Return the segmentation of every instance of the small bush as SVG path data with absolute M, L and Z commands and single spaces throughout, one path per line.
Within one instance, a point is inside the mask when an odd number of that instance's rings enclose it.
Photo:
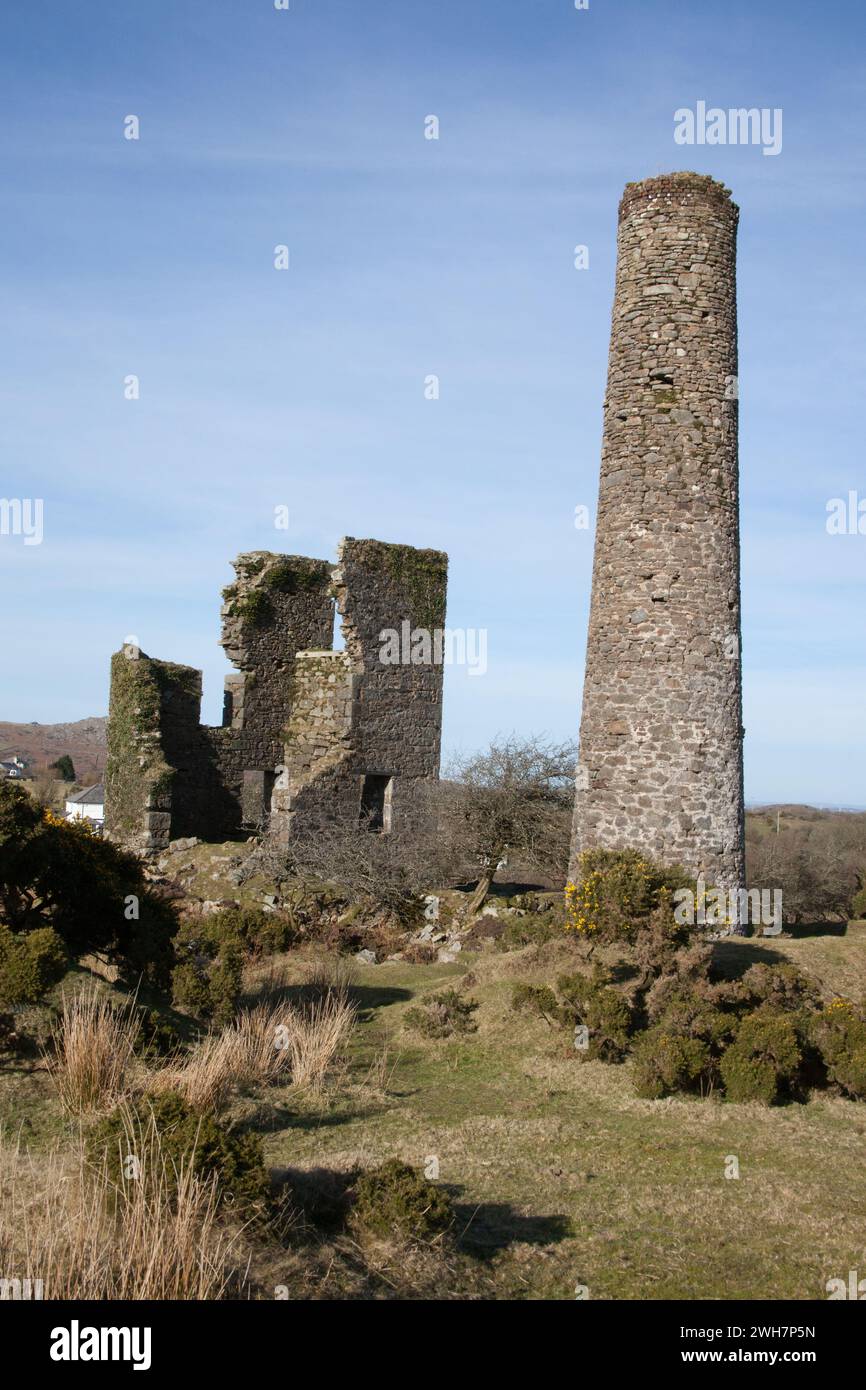
M 610 986 L 606 972 L 597 967 L 591 976 L 580 975 L 562 976 L 557 980 L 557 992 L 562 1000 L 561 1015 L 571 1026 L 585 1025 L 589 1034 L 588 1047 L 576 1050 L 582 1060 L 620 1061 L 627 1054 L 632 1026 L 632 1013 L 627 1001 L 621 993 Z
M 149 1059 L 163 1058 L 176 1055 L 186 1048 L 186 1040 L 171 1020 L 158 1010 L 142 1005 L 137 1005 L 131 1010 L 137 1021 L 137 1031 L 135 1041 L 135 1051 L 140 1055 Z
M 195 960 L 186 960 L 176 965 L 172 975 L 172 1001 L 177 1008 L 184 1009 L 197 1018 L 207 1018 L 212 1010 L 209 988 L 208 964 Z
M 478 1005 L 476 1001 L 463 999 L 456 990 L 452 989 L 423 999 L 419 1006 L 407 1009 L 404 1019 L 405 1025 L 425 1038 L 440 1039 L 471 1033 L 477 1030 L 477 1024 L 472 1016 Z
M 742 1019 L 733 1043 L 722 1056 L 720 1067 L 727 1098 L 735 1103 L 756 1100 L 770 1105 L 790 1090 L 796 1078 L 802 1055 L 797 1029 L 791 1015 L 763 1008 Z
M 419 965 L 431 964 L 436 961 L 438 954 L 438 947 L 429 943 L 416 941 L 408 944 L 403 951 L 403 958 L 408 964 Z
M 451 1200 L 445 1191 L 426 1180 L 410 1166 L 396 1159 L 390 1159 L 378 1167 L 363 1174 L 355 1184 L 351 1223 L 360 1230 L 382 1238 L 399 1238 L 410 1242 L 427 1243 L 444 1236 L 453 1224 L 454 1216 Z
M 728 995 L 736 1003 L 751 1011 L 763 1005 L 775 1010 L 794 1011 L 819 1008 L 821 1003 L 820 994 L 814 985 L 792 964 L 757 964 L 750 967 L 736 984 L 728 987 Z
M 243 946 L 236 935 L 221 939 L 207 918 L 200 922 L 186 923 L 178 933 L 175 950 L 178 961 L 172 975 L 172 997 L 175 1004 L 199 1018 L 212 1020 L 219 1025 L 229 1022 L 237 1011 L 242 987 L 244 957 Z
M 0 926 L 0 1000 L 11 1005 L 38 1002 L 63 976 L 69 967 L 69 958 L 61 937 L 51 927 L 42 927 L 31 932 L 15 934 L 7 928 Z
M 673 892 L 683 888 L 695 889 L 695 882 L 681 869 L 664 867 L 647 859 L 636 850 L 620 850 L 591 849 L 579 854 L 576 878 L 566 886 L 566 926 L 581 935 L 604 942 L 631 941 L 641 925 L 646 923 L 662 903 L 669 910 Z
M 223 944 L 211 967 L 208 978 L 208 1015 L 216 1025 L 229 1024 L 237 1012 L 242 988 L 244 959 L 242 948 L 232 940 Z
M 178 933 L 175 945 L 176 965 L 172 975 L 172 995 L 174 1003 L 197 1017 L 223 1025 L 231 1021 L 237 1011 L 241 995 L 245 962 L 286 951 L 293 945 L 298 934 L 292 920 L 287 914 L 270 914 L 257 909 L 236 908 L 218 912 L 206 917 L 185 922 Z
M 547 986 L 535 986 L 522 982 L 513 984 L 511 1006 L 514 1011 L 534 1013 L 546 1019 L 550 1023 L 562 1021 L 560 1005 L 555 993 Z
M 849 999 L 836 998 L 812 1021 L 811 1037 L 826 1067 L 828 1078 L 849 1096 L 859 1099 L 866 1099 L 866 1017 L 863 1009 L 858 1010 Z
M 639 1036 L 634 1047 L 634 1081 L 635 1093 L 642 1098 L 657 1099 L 676 1092 L 695 1090 L 708 1074 L 710 1055 L 708 1046 L 698 1039 L 671 1031 L 661 1023 L 649 1029 Z
M 168 1092 L 154 1097 L 141 1099 L 131 1106 L 120 1106 L 98 1123 L 87 1139 L 87 1153 L 92 1162 L 105 1165 L 109 1178 L 122 1193 L 131 1180 L 129 1160 L 152 1149 L 152 1134 L 158 1135 L 162 1152 L 166 1159 L 165 1174 L 170 1190 L 176 1192 L 179 1180 L 190 1171 L 194 1176 L 217 1181 L 219 1203 L 229 1202 L 242 1209 L 264 1209 L 269 1195 L 269 1178 L 263 1163 L 261 1141 L 257 1135 L 231 1133 L 213 1115 L 197 1112 L 179 1094 Z
M 277 912 L 269 913 L 261 909 L 237 907 L 217 912 L 208 919 L 210 938 L 220 941 L 236 938 L 249 957 L 267 956 L 287 951 L 295 944 L 298 933 L 290 914 Z
M 506 920 L 502 931 L 496 940 L 497 948 L 504 951 L 518 950 L 530 945 L 540 945 L 561 936 L 565 919 L 561 908 L 552 908 L 546 911 L 535 913 L 527 912 L 525 916 L 513 916 Z

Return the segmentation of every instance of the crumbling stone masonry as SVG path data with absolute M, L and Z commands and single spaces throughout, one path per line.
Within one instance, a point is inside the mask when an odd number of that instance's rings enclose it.
M 382 661 L 381 632 L 401 629 L 402 622 L 431 632 L 444 626 L 448 558 L 440 552 L 349 538 L 342 542 L 336 567 L 318 560 L 260 552 L 241 555 L 234 563 L 237 579 L 223 593 L 221 644 L 238 672 L 226 678 L 222 728 L 200 725 L 201 672 L 153 659 L 130 645 L 112 657 L 106 777 L 106 833 L 144 853 L 161 849 L 172 839 L 194 835 L 212 842 L 266 827 L 282 843 L 299 830 L 339 823 L 381 833 L 408 831 L 425 817 L 428 788 L 439 776 L 443 666 L 439 663 L 388 664 Z M 332 650 L 335 602 L 341 618 L 345 650 Z
M 680 863 L 721 888 L 738 888 L 745 882 L 741 704 L 735 251 L 738 210 L 725 187 L 705 175 L 675 173 L 627 185 L 619 209 L 618 253 L 604 425 L 598 511 L 572 846 L 572 872 L 581 849 L 637 847 L 663 862 Z

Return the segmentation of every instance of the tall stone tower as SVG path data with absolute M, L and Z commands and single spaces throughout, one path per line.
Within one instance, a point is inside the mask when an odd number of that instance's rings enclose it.
M 617 271 L 612 323 L 572 848 L 572 871 L 581 849 L 634 847 L 667 864 L 680 863 L 719 888 L 739 888 L 744 880 L 738 494 L 738 437 L 735 253 L 738 210 L 726 188 L 705 175 L 674 173 L 627 185 L 619 207 Z

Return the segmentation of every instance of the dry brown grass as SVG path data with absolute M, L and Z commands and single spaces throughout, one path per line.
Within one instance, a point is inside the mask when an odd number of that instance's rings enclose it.
M 316 1091 L 321 1089 L 342 1047 L 347 1041 L 355 1022 L 357 1007 L 343 995 L 336 992 L 327 994 L 303 1011 L 295 1011 L 286 1033 L 291 1062 L 292 1085 L 301 1089 Z
M 261 1004 L 242 1014 L 219 1034 L 204 1039 L 183 1064 L 167 1066 L 151 1074 L 146 1087 L 150 1091 L 178 1090 L 194 1108 L 221 1110 L 234 1092 L 284 1079 L 300 1089 L 320 1090 L 339 1052 L 353 1029 L 357 1009 L 343 994 L 334 992 L 302 1009 L 286 1004 Z
M 46 1065 L 56 1084 L 62 1105 L 68 1113 L 76 1115 L 110 1109 L 127 1093 L 130 1083 L 139 1024 L 131 1010 L 119 1010 L 92 987 L 77 993 L 64 995 L 59 1020 L 45 1055 Z
M 134 1142 L 141 1161 L 141 1177 L 114 1187 L 104 1167 L 94 1167 L 87 1162 L 80 1146 L 70 1154 L 57 1151 L 35 1157 L 0 1139 L 0 1265 L 6 1277 L 41 1281 L 47 1299 L 219 1299 L 233 1292 L 242 1297 L 246 1276 L 239 1253 L 240 1230 L 230 1231 L 216 1220 L 217 1181 L 198 1178 L 190 1169 L 170 1170 L 155 1125 L 133 1139 L 130 1121 L 130 1146 Z
M 338 996 L 343 999 L 347 998 L 350 990 L 357 980 L 357 969 L 354 962 L 345 956 L 323 955 L 313 960 L 308 967 L 307 986 L 324 996 Z

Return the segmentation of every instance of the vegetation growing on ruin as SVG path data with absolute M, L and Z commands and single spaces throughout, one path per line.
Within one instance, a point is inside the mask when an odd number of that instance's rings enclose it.
M 262 580 L 263 586 L 270 590 L 288 594 L 315 592 L 327 586 L 330 581 L 330 567 L 324 562 L 298 557 L 280 559 L 268 568 Z
M 262 628 L 272 621 L 274 616 L 273 604 L 269 596 L 260 588 L 255 588 L 234 600 L 229 609 L 230 614 L 237 617 L 243 622 L 254 628 Z
M 200 673 L 193 668 L 144 657 L 129 659 L 121 651 L 111 658 L 111 703 L 108 730 L 109 739 L 105 777 L 106 794 L 111 833 L 131 839 L 142 833 L 142 807 L 150 797 L 154 803 L 170 791 L 176 773 L 164 758 L 161 734 L 161 713 L 166 695 L 179 696 L 195 703 L 199 701 L 201 693 Z M 148 791 L 142 797 L 142 784 Z
M 407 597 L 410 609 L 408 616 L 418 626 L 431 632 L 444 626 L 447 582 L 447 554 L 433 550 L 420 550 L 413 547 L 370 540 L 359 541 L 351 540 L 351 552 L 362 564 L 386 573 L 395 587 Z

